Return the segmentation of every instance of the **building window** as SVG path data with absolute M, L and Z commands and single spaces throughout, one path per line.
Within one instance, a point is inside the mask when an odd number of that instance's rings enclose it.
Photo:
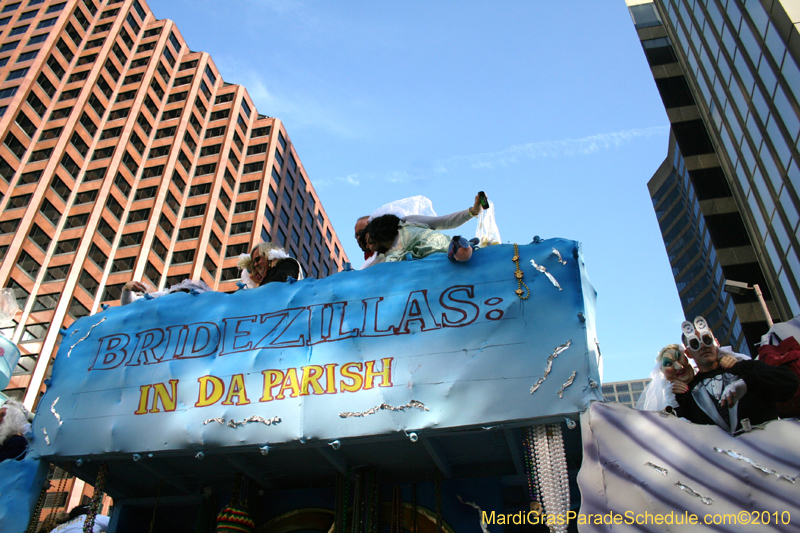
M 124 247 L 137 246 L 141 245 L 143 238 L 143 232 L 135 232 L 131 233 L 123 234 L 121 238 L 120 247 Z
M 87 271 L 83 271 L 79 279 L 78 283 L 90 296 L 94 297 L 99 284 Z
M 173 233 L 174 227 L 166 215 L 162 212 L 159 222 L 159 227 L 166 233 L 168 237 Z
M 44 339 L 50 324 L 48 323 L 39 323 L 37 324 L 28 324 L 25 328 L 20 342 L 25 342 L 40 341 Z M 62 494 L 61 492 L 56 494 Z
M 221 150 L 221 144 L 214 144 L 216 145 L 204 146 L 200 152 L 199 157 L 203 157 L 211 155 L 219 154 Z
M 206 257 L 205 261 L 204 262 L 204 267 L 208 272 L 213 279 L 216 275 L 217 267 L 216 265 L 210 257 Z
M 158 188 L 155 184 L 151 187 L 143 187 L 136 190 L 136 196 L 134 196 L 133 201 L 136 202 L 140 200 L 147 200 L 151 198 L 155 197 L 157 190 L 158 192 Z
M 159 283 L 161 275 L 157 268 L 149 261 L 147 261 L 146 266 L 144 272 L 145 276 L 150 280 L 152 285 L 157 286 Z
M 5 210 L 9 210 L 16 209 L 26 207 L 29 205 L 32 194 L 22 194 L 11 197 Z
M 142 179 L 158 177 L 163 175 L 164 165 L 158 165 L 145 168 L 142 175 Z
M 260 185 L 260 181 L 256 180 L 251 181 L 241 182 L 239 189 L 240 194 L 259 190 Z
M 219 251 L 221 247 L 221 242 L 219 238 L 213 230 L 210 234 L 209 243 L 209 244 L 219 256 Z
M 199 238 L 201 226 L 191 226 L 193 227 L 183 228 L 179 229 L 177 240 L 179 241 L 196 239 Z
M 220 120 L 228 117 L 230 113 L 230 109 L 223 109 L 223 110 L 212 112 L 209 118 L 209 122 L 210 121 Z
M 264 161 L 257 161 L 257 162 L 246 164 L 244 165 L 242 173 L 245 174 L 257 172 L 262 171 L 264 167 Z
M 48 268 L 45 274 L 43 281 L 45 282 L 60 281 L 66 279 L 69 270 L 70 264 L 65 264 L 67 265 L 52 266 Z
M 148 220 L 151 212 L 150 208 L 147 208 L 129 212 L 127 223 L 132 223 L 144 221 Z
M 84 306 L 78 299 L 73 297 L 73 298 L 68 309 L 68 313 L 72 318 L 76 319 L 81 318 L 90 314 L 89 309 Z
M 211 138 L 220 136 L 224 135 L 226 128 L 225 126 L 219 126 L 221 127 L 209 128 L 206 133 L 206 138 Z
M 248 252 L 248 242 L 236 244 L 231 244 L 226 247 L 225 257 L 228 258 L 233 257 L 237 257 L 240 255 Z
M 83 213 L 69 216 L 66 221 L 65 229 L 71 229 L 85 226 L 88 220 L 88 213 Z
M 198 165 L 195 170 L 195 176 L 198 176 L 212 174 L 216 171 L 217 164 L 216 163 L 211 163 L 203 165 Z
M 191 186 L 189 193 L 190 197 L 198 196 L 208 194 L 211 189 L 211 183 L 202 183 L 204 184 L 199 184 Z
M 31 230 L 29 234 L 29 240 L 35 243 L 38 247 L 44 251 L 46 251 L 52 241 L 51 237 L 40 227 L 36 224 L 33 224 L 33 228 Z
M 131 256 L 133 257 L 115 258 L 112 262 L 111 274 L 119 272 L 129 271 L 133 270 L 136 258 L 135 256 Z
M 123 283 L 119 283 L 121 284 L 107 285 L 106 286 L 103 294 L 102 301 L 113 301 L 120 300 L 123 288 L 125 284 Z
M 35 279 L 41 269 L 41 265 L 29 254 L 24 250 L 20 255 L 16 264 L 19 269 L 28 275 L 32 278 Z
M 180 264 L 189 263 L 193 262 L 195 254 L 195 249 L 188 249 L 190 250 L 174 251 L 172 259 L 172 264 Z
M 246 221 L 244 222 L 236 223 L 231 225 L 230 235 L 234 235 L 251 233 L 252 229 L 253 223 L 252 221 Z
M 206 204 L 197 204 L 195 205 L 187 206 L 184 213 L 184 218 L 188 218 L 202 216 L 205 214 Z
M 239 273 L 239 269 L 236 267 L 229 267 L 231 268 L 226 268 L 222 270 L 221 278 L 220 281 L 222 282 L 235 280 L 240 278 Z
M 95 243 L 92 243 L 88 254 L 90 258 L 100 269 L 100 270 L 104 270 L 106 264 L 108 259 L 106 255 L 102 251 Z
M 57 292 L 52 294 L 46 294 L 37 296 L 32 309 L 33 312 L 46 311 L 55 309 L 57 305 L 59 295 Z
M 235 214 L 247 212 L 255 211 L 256 206 L 257 204 L 256 200 L 249 200 L 251 201 L 238 202 L 236 205 Z
M 58 255 L 75 252 L 79 245 L 80 239 L 74 238 L 76 239 L 66 239 L 58 242 L 55 249 L 54 255 Z
M 52 5 L 48 7 L 45 13 L 49 14 L 61 11 L 64 7 L 66 5 L 66 1 L 61 3 Z

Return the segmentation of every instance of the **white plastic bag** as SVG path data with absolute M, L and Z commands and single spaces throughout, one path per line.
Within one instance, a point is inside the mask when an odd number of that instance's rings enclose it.
M 501 244 L 502 242 L 495 219 L 495 211 L 494 204 L 489 199 L 489 209 L 482 209 L 479 215 L 478 226 L 476 232 L 476 237 L 480 240 L 479 247 L 483 247 L 496 244 Z
M 0 289 L 0 327 L 8 327 L 14 324 L 13 319 L 19 309 L 13 289 L 9 288 Z

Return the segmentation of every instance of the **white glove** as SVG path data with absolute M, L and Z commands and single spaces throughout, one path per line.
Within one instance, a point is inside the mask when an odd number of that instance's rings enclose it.
M 737 380 L 729 385 L 723 390 L 720 405 L 723 406 L 733 407 L 743 396 L 747 391 L 746 383 L 741 379 Z

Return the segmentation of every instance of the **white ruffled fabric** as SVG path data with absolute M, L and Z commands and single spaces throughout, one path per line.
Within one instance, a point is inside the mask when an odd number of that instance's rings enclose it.
M 247 269 L 243 269 L 241 275 L 241 281 L 245 284 L 248 289 L 252 289 L 258 286 L 251 278 Z
M 431 200 L 424 196 L 420 195 L 390 202 L 384 205 L 375 210 L 370 216 L 368 220 L 371 221 L 375 218 L 385 215 L 390 214 L 394 215 L 401 219 L 410 215 L 437 216 L 432 206 Z
M 290 256 L 285 250 L 281 249 L 273 249 L 268 252 L 268 260 L 272 261 L 273 260 L 290 258 Z
M 679 407 L 672 388 L 672 383 L 667 380 L 661 371 L 661 364 L 659 361 L 650 373 L 651 380 L 641 395 L 636 405 L 636 409 L 640 410 L 657 411 L 662 411 L 669 406 L 675 408 Z

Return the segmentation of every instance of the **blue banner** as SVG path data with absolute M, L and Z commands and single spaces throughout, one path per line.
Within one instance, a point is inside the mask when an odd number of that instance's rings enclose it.
M 442 253 L 417 261 L 380 264 L 362 271 L 341 272 L 324 279 L 272 284 L 234 293 L 175 294 L 118 307 L 76 321 L 63 336 L 48 389 L 40 403 L 34 426 L 36 447 L 41 455 L 75 456 L 165 450 L 205 450 L 223 447 L 375 435 L 426 428 L 449 428 L 579 413 L 593 400 L 601 400 L 594 322 L 594 292 L 586 276 L 577 242 L 555 239 L 518 247 L 523 286 L 515 275 L 514 245 L 499 245 L 477 250 L 467 264 L 452 263 Z
M 40 461 L 39 458 L 29 452 L 23 460 L 10 459 L 0 462 L 0 530 L 4 533 L 24 533 L 27 529 L 48 472 L 48 463 Z

